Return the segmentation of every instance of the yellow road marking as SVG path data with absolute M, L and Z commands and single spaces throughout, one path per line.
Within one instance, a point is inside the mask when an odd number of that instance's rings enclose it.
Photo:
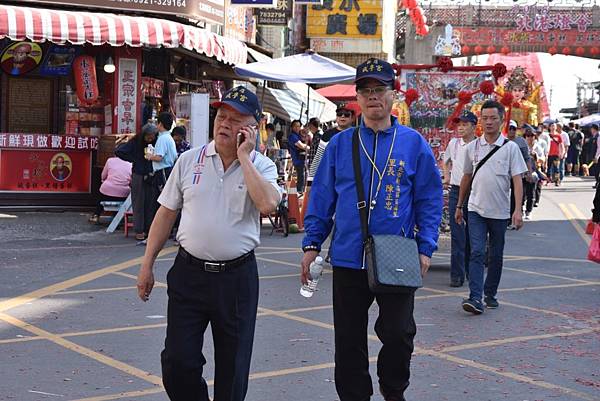
M 509 344 L 517 342 L 525 342 L 534 340 L 551 339 L 559 337 L 567 337 L 583 335 L 595 332 L 600 330 L 600 328 L 592 328 L 588 329 L 584 329 L 568 332 L 552 333 L 539 335 L 523 336 L 509 338 L 476 343 L 445 347 L 437 351 L 446 353 L 481 348 L 492 347 Z
M 161 385 L 162 381 L 160 377 L 156 376 L 137 368 L 114 359 L 79 345 L 54 334 L 20 320 L 4 313 L 0 313 L 0 319 L 14 326 L 34 334 L 41 336 L 54 343 L 72 351 L 80 354 L 106 365 L 153 384 Z
M 516 258 L 515 257 L 507 258 L 505 255 L 504 260 L 506 262 L 518 261 L 529 260 L 551 261 L 564 262 L 571 262 L 586 263 L 590 263 L 590 261 L 586 259 L 570 258 L 551 257 L 533 256 L 523 256 Z
M 14 248 L 0 249 L 0 251 L 8 251 L 15 252 L 19 251 L 28 252 L 37 251 L 60 250 L 87 249 L 91 247 L 88 245 L 85 246 L 63 246 L 49 247 L 27 248 Z M 131 244 L 117 244 L 113 245 L 94 245 L 93 249 L 100 249 L 111 248 L 109 249 L 118 248 L 131 248 L 135 245 Z
M 125 286 L 121 287 L 99 288 L 80 290 L 69 290 L 57 292 L 53 294 L 49 294 L 48 296 L 59 296 L 63 295 L 82 294 L 98 292 L 106 292 L 126 290 L 136 289 L 136 286 Z
M 503 267 L 504 270 L 506 270 L 518 272 L 526 274 L 535 275 L 545 277 L 558 279 L 580 283 L 588 284 L 592 284 L 594 283 L 586 280 L 575 279 L 558 275 L 551 274 L 538 272 L 527 270 L 515 268 L 511 268 Z
M 72 401 L 107 401 L 116 400 L 124 398 L 131 398 L 135 399 L 138 397 L 142 397 L 148 395 L 164 392 L 164 388 L 162 386 L 158 387 L 155 387 L 143 390 L 139 390 L 127 392 L 123 392 L 115 394 L 85 398 L 78 399 Z
M 590 241 L 590 237 L 586 234 L 584 230 L 581 226 L 575 219 L 575 218 L 569 209 L 565 204 L 561 203 L 558 206 L 582 239 L 589 247 Z
M 137 276 L 132 274 L 127 273 L 120 271 L 116 272 L 114 272 L 111 274 L 118 275 L 124 277 L 130 278 L 137 281 Z M 157 287 L 167 288 L 167 284 L 162 282 L 158 281 L 155 280 L 154 286 Z
M 577 218 L 578 219 L 583 221 L 585 222 L 590 218 L 586 218 L 584 214 L 580 211 L 576 205 L 572 203 L 570 203 L 569 206 L 571 209 L 571 210 L 573 213 Z
M 38 299 L 72 287 L 86 283 L 109 274 L 114 273 L 138 264 L 142 262 L 142 257 L 138 257 L 124 262 L 103 268 L 74 278 L 39 289 L 4 301 L 0 301 L 0 312 L 4 312 L 15 307 L 20 306 Z M 161 251 L 160 255 L 165 255 L 176 251 L 177 247 L 170 247 Z
M 480 370 L 485 371 L 517 381 L 531 385 L 551 390 L 556 390 L 561 392 L 584 400 L 593 401 L 597 401 L 597 398 L 591 395 L 579 392 L 573 389 L 536 379 L 531 378 L 527 376 L 506 371 L 506 370 L 487 365 L 470 360 L 461 358 L 435 351 L 423 349 L 419 349 L 420 354 L 434 357 L 457 364 L 471 367 Z

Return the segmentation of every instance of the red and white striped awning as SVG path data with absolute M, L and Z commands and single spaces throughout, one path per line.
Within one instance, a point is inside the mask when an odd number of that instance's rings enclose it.
M 0 39 L 6 37 L 16 41 L 28 39 L 35 42 L 49 41 L 58 44 L 70 43 L 77 45 L 88 43 L 95 45 L 108 44 L 112 46 L 155 47 L 175 48 L 180 47 L 200 53 L 226 63 L 235 65 L 246 64 L 247 50 L 245 43 L 221 36 L 204 29 L 167 20 L 154 18 L 129 16 L 106 13 L 56 10 L 4 5 L 0 5 Z

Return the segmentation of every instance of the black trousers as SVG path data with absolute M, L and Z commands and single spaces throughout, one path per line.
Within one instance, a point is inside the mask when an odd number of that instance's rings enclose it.
M 246 397 L 254 335 L 258 301 L 258 277 L 256 260 L 253 254 L 239 266 L 224 272 L 205 272 L 201 266 L 189 264 L 179 253 L 167 276 L 168 298 L 167 335 L 161 356 L 163 381 L 167 393 L 171 401 L 209 401 L 207 384 L 203 377 L 203 370 L 206 360 L 202 352 L 205 331 L 210 322 L 213 337 L 215 361 L 214 394 L 214 401 L 242 401 Z
M 368 310 L 375 299 L 379 307 L 379 315 L 375 324 L 375 331 L 382 344 L 378 357 L 377 370 L 380 388 L 384 395 L 397 397 L 399 401 L 404 399 L 403 395 L 409 384 L 411 354 L 414 348 L 413 341 L 416 331 L 416 325 L 413 317 L 414 301 L 414 294 L 374 294 L 369 290 L 366 270 L 359 270 L 335 267 L 333 275 L 333 305 L 335 332 L 335 382 L 340 401 L 367 401 L 373 393 L 373 388 L 369 370 L 367 329 L 368 325 Z

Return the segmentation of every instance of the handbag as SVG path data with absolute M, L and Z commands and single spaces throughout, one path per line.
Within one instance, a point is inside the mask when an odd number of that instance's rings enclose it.
M 589 246 L 588 255 L 588 260 L 598 263 L 600 263 L 600 225 L 596 224 L 594 228 L 592 239 Z
M 369 289 L 374 293 L 412 293 L 422 286 L 422 279 L 419 254 L 416 241 L 403 235 L 371 235 L 368 231 L 368 225 L 367 204 L 362 179 L 359 150 L 359 129 L 356 127 L 352 140 L 352 151 L 353 165 L 358 202 L 357 207 L 359 211 L 364 250 L 364 259 L 367 270 Z

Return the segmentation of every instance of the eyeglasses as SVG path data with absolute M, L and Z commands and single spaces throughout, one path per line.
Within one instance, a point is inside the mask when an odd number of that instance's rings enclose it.
M 352 116 L 352 113 L 347 111 L 339 111 L 336 113 L 337 117 L 344 117 L 348 118 Z
M 369 87 L 357 88 L 356 92 L 360 95 L 364 97 L 367 97 L 371 95 L 371 94 L 375 94 L 376 96 L 380 96 L 384 94 L 390 88 L 386 86 L 376 86 L 374 87 Z

